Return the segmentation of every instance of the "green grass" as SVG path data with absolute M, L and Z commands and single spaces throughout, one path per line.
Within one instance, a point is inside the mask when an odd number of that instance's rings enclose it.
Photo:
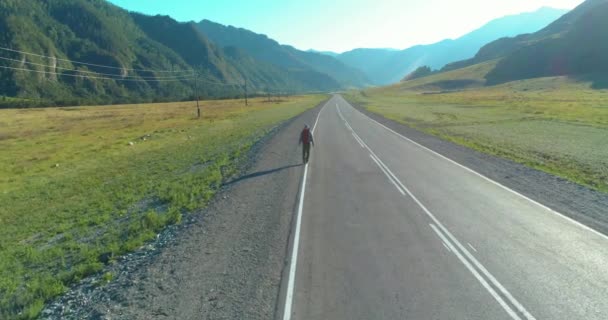
M 0 318 L 33 318 L 39 313 L 45 301 L 63 292 L 68 285 L 102 269 L 105 256 L 116 256 L 138 248 L 169 224 L 179 223 L 185 214 L 204 207 L 225 178 L 235 173 L 237 162 L 261 136 L 278 123 L 317 105 L 325 96 L 291 97 L 283 103 L 265 103 L 262 98 L 252 100 L 249 107 L 244 107 L 241 101 L 208 101 L 202 103 L 202 119 L 194 119 L 195 109 L 193 102 L 162 104 L 64 108 L 0 110 L 0 223 L 3 227 L 0 233 Z
M 426 77 L 419 78 L 393 85 L 393 86 L 376 89 L 382 91 L 386 90 L 397 91 L 397 92 L 406 90 L 410 91 L 433 92 L 448 90 L 450 90 L 450 82 L 465 82 L 465 87 L 479 87 L 485 85 L 485 80 L 484 76 L 494 68 L 498 62 L 498 60 L 493 60 L 491 61 L 456 70 L 434 74 Z
M 435 82 L 450 79 L 482 78 L 487 66 L 479 65 L 449 73 L 440 74 L 389 87 L 375 88 L 361 92 L 350 92 L 345 96 L 349 100 L 386 117 L 423 131 L 474 149 L 510 159 L 603 191 L 608 191 L 608 149 L 605 142 L 608 135 L 608 90 L 593 90 L 591 82 L 578 82 L 565 77 L 542 78 L 512 82 L 497 86 L 472 88 L 451 92 L 435 92 L 431 94 L 423 88 L 432 88 Z

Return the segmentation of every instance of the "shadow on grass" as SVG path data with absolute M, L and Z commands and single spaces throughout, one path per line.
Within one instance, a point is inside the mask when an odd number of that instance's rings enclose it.
M 222 185 L 226 186 L 231 185 L 242 181 L 258 177 L 271 174 L 292 168 L 302 166 L 302 164 L 292 164 L 294 165 L 289 165 L 281 167 L 268 170 L 255 172 L 244 176 L 242 176 L 231 181 L 227 182 Z

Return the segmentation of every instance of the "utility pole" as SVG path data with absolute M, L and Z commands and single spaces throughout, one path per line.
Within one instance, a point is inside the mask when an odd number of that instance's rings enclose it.
M 199 101 L 199 97 L 198 80 L 198 76 L 199 76 L 198 72 L 196 72 L 195 79 L 195 89 L 197 108 L 197 118 L 200 119 L 201 117 L 201 113 Z
M 245 105 L 248 106 L 248 92 L 247 83 L 247 79 L 245 76 Z

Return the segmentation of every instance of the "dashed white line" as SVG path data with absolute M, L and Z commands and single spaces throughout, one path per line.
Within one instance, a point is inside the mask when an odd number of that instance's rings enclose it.
M 469 243 L 466 244 L 474 251 L 477 252 L 476 248 L 475 248 Z

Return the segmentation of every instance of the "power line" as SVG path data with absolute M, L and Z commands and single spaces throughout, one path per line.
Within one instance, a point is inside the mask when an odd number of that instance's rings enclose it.
M 242 85 L 237 83 L 228 83 L 220 82 L 204 79 L 199 78 L 199 82 L 200 81 L 212 84 L 224 86 L 238 87 L 242 87 Z
M 74 64 L 80 64 L 85 65 L 118 70 L 137 71 L 145 72 L 168 73 L 176 73 L 191 72 L 191 70 L 161 70 L 139 69 L 133 69 L 116 67 L 104 65 L 83 62 L 59 58 L 43 55 L 21 51 L 3 47 L 0 47 L 0 50 L 3 50 L 22 54 L 27 55 L 40 57 L 53 60 L 68 62 Z
M 61 76 L 66 76 L 78 78 L 83 78 L 120 81 L 129 82 L 174 82 L 196 80 L 196 70 L 161 70 L 141 69 L 123 68 L 64 59 L 33 53 L 12 49 L 0 46 L 0 50 L 18 53 L 26 55 L 39 57 L 51 60 L 68 62 L 74 64 L 78 64 L 124 71 L 133 71 L 163 73 L 190 73 L 186 75 L 181 75 L 157 77 L 149 77 L 123 76 L 115 74 L 73 69 L 48 65 L 25 61 L 4 57 L 0 57 L 1 60 L 5 60 L 38 66 L 81 73 L 86 74 L 71 74 L 37 70 L 4 66 L 0 66 L 0 68 L 21 71 L 33 72 L 41 74 L 51 74 Z M 199 81 L 218 86 L 230 87 L 243 89 L 243 85 L 236 83 L 227 83 L 208 80 L 198 77 Z
M 188 76 L 179 76 L 157 77 L 150 77 L 140 76 L 142 77 L 134 76 L 123 76 L 115 74 L 103 73 L 96 72 L 84 70 L 80 70 L 49 65 L 36 63 L 32 62 L 9 58 L 4 57 L 0 57 L 1 60 L 5 60 L 10 61 L 32 65 L 53 68 L 61 70 L 71 71 L 76 72 L 90 74 L 97 76 L 105 76 L 118 77 L 117 80 L 126 79 L 126 78 L 143 79 L 181 79 Z
M 105 77 L 99 77 L 84 75 L 67 74 L 63 74 L 55 72 L 47 71 L 36 70 L 21 68 L 17 68 L 5 66 L 0 66 L 0 68 L 8 69 L 12 70 L 32 72 L 46 74 L 52 74 L 62 76 L 68 76 L 72 77 L 93 79 L 112 80 L 118 81 L 137 82 L 177 82 L 181 81 L 194 80 L 194 78 L 172 79 L 171 80 L 167 79 L 163 80 L 155 79 L 144 80 L 140 79 L 121 79 Z
M 73 74 L 59 73 L 50 71 L 11 67 L 7 66 L 1 66 L 0 64 L 0 68 L 21 71 L 33 72 L 37 73 L 46 74 L 51 74 L 61 76 L 66 76 L 80 78 L 98 79 L 107 80 L 123 81 L 140 82 L 175 82 L 184 81 L 195 80 L 195 76 L 183 78 L 175 78 L 167 77 L 167 79 L 158 78 L 156 79 L 132 79 L 120 78 L 102 77 L 85 75 Z M 242 85 L 234 83 L 223 83 L 199 78 L 199 81 L 215 85 L 223 86 L 238 87 L 242 87 Z M 70 70 L 73 71 L 79 71 L 77 70 Z

